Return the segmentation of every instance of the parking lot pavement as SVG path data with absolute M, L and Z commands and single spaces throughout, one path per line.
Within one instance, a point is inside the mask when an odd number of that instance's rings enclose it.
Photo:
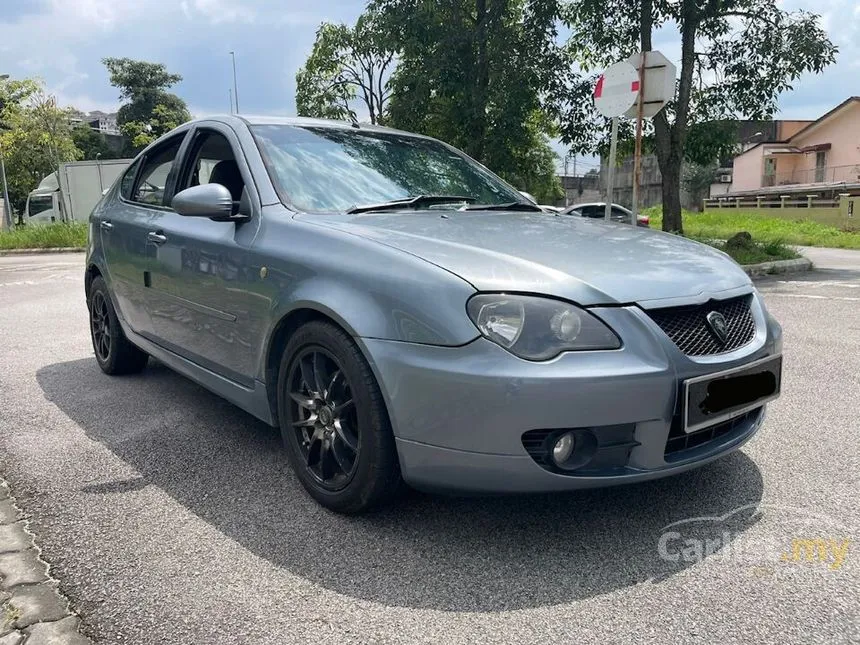
M 345 519 L 312 504 L 287 467 L 277 432 L 156 363 L 136 377 L 109 378 L 98 370 L 90 348 L 82 284 L 83 256 L 0 257 L 0 469 L 27 515 L 54 576 L 83 620 L 82 630 L 97 643 L 327 643 L 772 642 L 860 642 L 860 553 L 857 545 L 860 483 L 860 254 L 844 250 L 808 274 L 764 281 L 758 286 L 785 331 L 784 396 L 772 406 L 762 431 L 741 451 L 692 473 L 644 485 L 553 496 L 456 500 L 413 493 L 397 505 L 370 516 Z

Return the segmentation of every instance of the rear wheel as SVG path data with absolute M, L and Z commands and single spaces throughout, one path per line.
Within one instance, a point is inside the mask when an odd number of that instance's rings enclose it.
M 400 489 L 401 480 L 393 434 L 379 387 L 367 363 L 350 337 L 340 329 L 327 322 L 313 321 L 299 328 L 291 338 L 283 354 L 279 373 L 278 400 L 281 431 L 291 465 L 305 488 L 319 503 L 335 511 L 346 513 L 362 512 L 387 501 Z
M 114 375 L 127 374 L 140 372 L 147 363 L 148 355 L 128 341 L 120 325 L 105 282 L 101 276 L 97 276 L 91 284 L 88 304 L 90 319 L 91 336 L 97 363 L 104 373 Z

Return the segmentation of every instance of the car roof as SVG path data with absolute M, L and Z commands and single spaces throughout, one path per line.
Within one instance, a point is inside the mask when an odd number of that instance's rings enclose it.
M 571 205 L 571 208 L 576 208 L 588 206 L 597 206 L 604 207 L 606 203 L 604 202 L 592 202 L 588 203 L 582 203 Z M 624 207 L 618 204 L 614 203 L 611 206 L 624 209 Z
M 246 115 L 214 115 L 195 119 L 191 123 L 198 123 L 215 121 L 233 125 L 243 123 L 249 126 L 262 125 L 281 125 L 299 127 L 321 127 L 362 131 L 394 133 L 426 138 L 424 135 L 366 123 L 359 123 L 353 124 L 352 122 L 304 117 L 291 117 L 260 115 Z

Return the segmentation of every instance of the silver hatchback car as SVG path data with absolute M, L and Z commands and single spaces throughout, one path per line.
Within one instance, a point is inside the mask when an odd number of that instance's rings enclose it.
M 404 483 L 426 490 L 480 493 L 558 491 L 640 481 L 678 473 L 720 457 L 744 444 L 762 424 L 766 403 L 779 395 L 782 333 L 744 272 L 722 252 L 682 238 L 639 228 L 544 214 L 505 182 L 462 153 L 434 139 L 383 128 L 304 119 L 214 117 L 182 125 L 143 151 L 92 212 L 85 281 L 93 344 L 98 365 L 109 375 L 140 371 L 151 356 L 282 431 L 288 459 L 306 490 L 323 505 L 341 512 L 360 512 L 391 498 Z

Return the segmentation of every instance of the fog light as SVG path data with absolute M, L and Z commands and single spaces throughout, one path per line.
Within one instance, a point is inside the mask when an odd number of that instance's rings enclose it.
M 570 457 L 573 451 L 575 440 L 572 432 L 568 432 L 558 437 L 552 449 L 552 456 L 553 460 L 557 466 L 562 466 Z

